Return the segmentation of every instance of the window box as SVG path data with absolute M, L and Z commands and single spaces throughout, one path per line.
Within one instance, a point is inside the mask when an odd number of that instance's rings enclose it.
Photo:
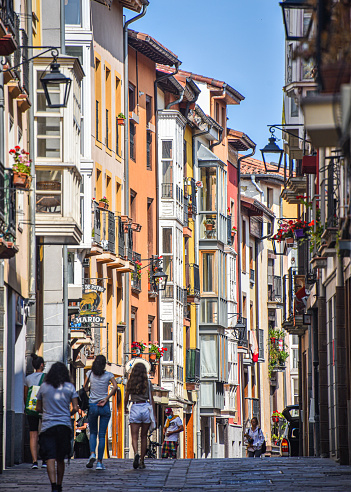
M 15 188 L 22 189 L 28 189 L 30 188 L 31 180 L 31 176 L 26 173 L 18 172 L 14 172 L 13 175 L 13 184 Z

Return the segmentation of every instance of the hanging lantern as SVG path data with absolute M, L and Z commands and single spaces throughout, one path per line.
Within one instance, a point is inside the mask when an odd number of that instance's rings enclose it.
M 57 61 L 58 54 L 52 52 L 52 54 L 54 59 L 50 66 L 50 72 L 43 75 L 40 79 L 43 88 L 47 103 L 48 108 L 60 108 L 67 107 L 68 99 L 70 91 L 72 80 L 68 77 L 67 77 L 59 71 L 60 65 Z M 61 90 L 61 86 L 63 86 L 63 90 Z

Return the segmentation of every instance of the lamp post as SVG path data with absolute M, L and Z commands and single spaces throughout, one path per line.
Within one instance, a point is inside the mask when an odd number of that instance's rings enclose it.
M 310 33 L 312 28 L 313 20 L 313 13 L 315 8 L 312 4 L 305 0 L 285 0 L 279 4 L 282 9 L 283 18 L 286 36 L 286 40 L 291 41 L 301 41 L 309 38 Z M 290 33 L 291 18 L 294 12 L 296 14 L 296 18 L 300 18 L 296 25 L 301 26 L 302 32 L 293 34 Z
M 276 143 L 276 138 L 274 135 L 274 130 L 271 126 L 270 129 L 271 137 L 268 139 L 269 143 L 262 149 L 260 149 L 266 172 L 279 172 L 284 152 Z M 273 166 L 269 169 L 267 169 L 267 164 Z

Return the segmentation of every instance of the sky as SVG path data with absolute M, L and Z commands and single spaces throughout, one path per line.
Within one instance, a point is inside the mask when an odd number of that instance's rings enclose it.
M 182 63 L 180 68 L 195 73 L 224 81 L 240 92 L 246 99 L 239 105 L 228 107 L 228 127 L 244 132 L 257 144 L 255 158 L 261 159 L 260 149 L 268 143 L 269 132 L 267 125 L 281 123 L 284 79 L 284 28 L 279 0 L 151 0 L 145 17 L 132 24 L 130 28 L 150 35 L 178 56 Z M 277 129 L 276 137 L 280 138 L 281 134 Z

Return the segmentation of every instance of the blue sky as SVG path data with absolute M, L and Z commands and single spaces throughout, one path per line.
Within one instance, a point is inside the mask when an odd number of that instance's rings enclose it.
M 131 25 L 132 29 L 147 33 L 174 52 L 182 62 L 181 68 L 185 70 L 225 81 L 245 96 L 245 100 L 238 106 L 230 106 L 228 127 L 245 132 L 257 145 L 258 150 L 268 143 L 269 130 L 266 125 L 281 123 L 284 77 L 284 30 L 281 11 L 278 0 L 151 0 L 145 17 Z M 261 154 L 256 150 L 255 158 L 261 159 Z M 281 134 L 277 129 L 276 135 L 279 139 Z

